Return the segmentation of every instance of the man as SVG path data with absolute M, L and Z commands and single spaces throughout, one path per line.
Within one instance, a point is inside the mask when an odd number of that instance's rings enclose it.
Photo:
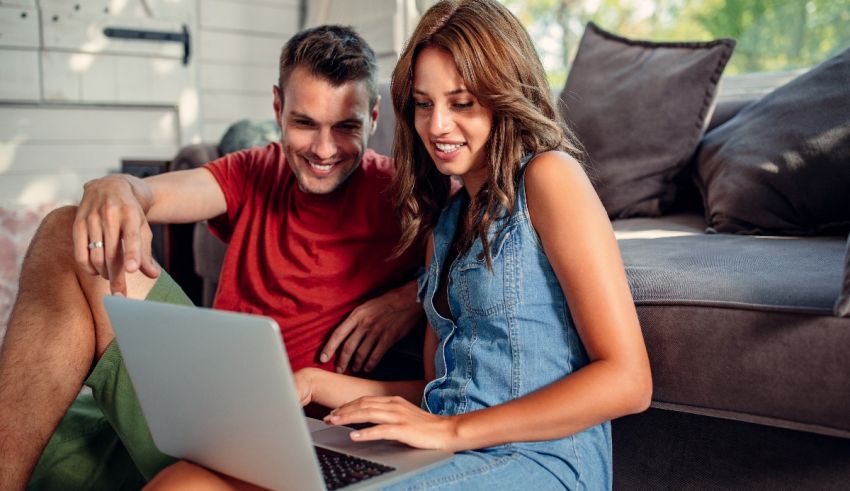
M 137 487 L 172 460 L 155 450 L 128 378 L 101 300 L 108 293 L 178 303 L 189 303 L 182 291 L 152 260 L 150 223 L 182 223 L 210 219 L 211 230 L 229 243 L 214 307 L 273 316 L 280 323 L 293 369 L 310 365 L 343 371 L 352 359 L 354 368 L 371 369 L 389 346 L 406 334 L 421 316 L 412 279 L 421 259 L 421 250 L 389 261 L 400 234 L 386 190 L 393 170 L 391 160 L 364 149 L 378 119 L 375 54 L 358 35 L 346 28 L 325 26 L 300 32 L 286 43 L 281 56 L 279 86 L 274 88 L 274 111 L 282 132 L 281 142 L 233 154 L 197 169 L 170 173 L 142 180 L 126 176 L 110 176 L 87 183 L 79 208 L 60 209 L 47 217 L 34 238 L 22 269 L 19 292 L 0 359 L 0 489 L 21 489 L 26 485 L 44 447 L 85 380 L 93 395 L 78 397 L 47 446 L 31 482 L 32 487 L 91 488 Z

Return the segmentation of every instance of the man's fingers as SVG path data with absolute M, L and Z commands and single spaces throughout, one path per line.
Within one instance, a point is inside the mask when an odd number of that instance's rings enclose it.
M 121 221 L 120 230 L 123 247 L 124 270 L 129 273 L 134 273 L 139 269 L 141 258 L 141 231 L 142 223 L 141 218 L 134 213 L 135 210 L 126 207 L 121 210 Z
M 91 266 L 102 278 L 107 279 L 109 278 L 108 272 L 105 261 L 105 254 L 104 249 L 105 245 L 105 241 L 103 233 L 103 226 L 101 222 L 101 218 L 95 214 L 89 214 L 86 219 L 87 230 L 86 234 L 87 238 L 85 246 L 88 252 L 88 260 Z
M 323 363 L 327 362 L 337 350 L 342 343 L 357 326 L 359 318 L 355 310 L 334 330 L 323 349 L 320 356 L 320 362 Z
M 358 372 L 362 370 L 367 359 L 370 359 L 376 345 L 381 337 L 380 333 L 373 329 L 369 331 L 367 335 L 365 336 L 356 349 L 352 366 L 353 371 Z
M 371 372 L 383 358 L 386 353 L 395 342 L 386 336 L 382 336 L 378 340 L 374 347 L 373 347 L 369 356 L 363 368 L 364 372 Z
M 141 232 L 141 259 L 140 268 L 143 273 L 150 278 L 154 278 L 158 277 L 160 270 L 153 258 L 152 253 L 152 232 L 148 223 L 145 220 Z
M 87 273 L 94 275 L 98 274 L 97 270 L 93 268 L 89 258 L 90 258 L 88 245 L 89 241 L 87 224 L 85 219 L 79 212 L 72 226 L 72 238 L 74 250 L 74 255 L 75 261 L 80 269 Z
M 349 335 L 344 344 L 337 357 L 336 366 L 337 372 L 342 373 L 348 367 L 352 357 L 366 334 L 365 329 L 357 328 Z
M 102 215 L 104 220 L 103 227 L 103 249 L 104 259 L 107 269 L 111 292 L 126 295 L 126 286 L 123 256 L 123 247 L 121 241 L 121 218 L 118 214 L 118 210 L 114 207 L 105 207 L 102 211 Z

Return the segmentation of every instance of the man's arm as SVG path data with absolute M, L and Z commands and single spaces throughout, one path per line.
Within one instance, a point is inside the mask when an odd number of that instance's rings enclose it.
M 109 280 L 111 292 L 126 294 L 125 273 L 141 272 L 152 278 L 159 274 L 159 267 L 154 263 L 151 253 L 152 234 L 149 223 L 185 223 L 211 218 L 227 211 L 225 197 L 213 175 L 204 168 L 162 174 L 142 180 L 128 175 L 112 175 L 86 183 L 83 197 L 79 205 L 73 228 L 74 257 L 82 270 Z

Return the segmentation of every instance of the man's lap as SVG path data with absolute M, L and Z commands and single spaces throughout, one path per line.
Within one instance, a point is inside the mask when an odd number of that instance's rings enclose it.
M 173 458 L 160 453 L 154 445 L 117 345 L 113 342 L 98 362 L 85 383 L 92 390 L 92 394 L 83 394 L 74 401 L 49 442 L 37 466 L 29 485 L 30 489 L 137 489 L 164 467 L 174 462 Z M 163 272 L 145 300 L 190 305 L 191 301 L 169 275 Z

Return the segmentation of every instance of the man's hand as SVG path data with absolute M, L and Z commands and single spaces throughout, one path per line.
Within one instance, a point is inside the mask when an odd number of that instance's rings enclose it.
M 339 349 L 336 365 L 337 372 L 343 372 L 350 362 L 352 371 L 364 370 L 367 372 L 372 371 L 390 347 L 400 340 L 414 328 L 423 314 L 421 306 L 416 300 L 416 282 L 412 281 L 381 296 L 368 301 L 354 309 L 350 315 L 335 329 L 322 351 L 320 361 L 324 363 Z
M 79 205 L 73 228 L 74 257 L 82 270 L 109 280 L 111 293 L 127 294 L 125 273 L 133 273 L 140 270 L 153 279 L 159 275 L 159 269 L 153 260 L 151 253 L 152 233 L 146 217 L 146 211 L 150 204 L 151 197 L 146 185 L 139 179 L 124 175 L 112 175 L 86 183 L 83 197 Z

